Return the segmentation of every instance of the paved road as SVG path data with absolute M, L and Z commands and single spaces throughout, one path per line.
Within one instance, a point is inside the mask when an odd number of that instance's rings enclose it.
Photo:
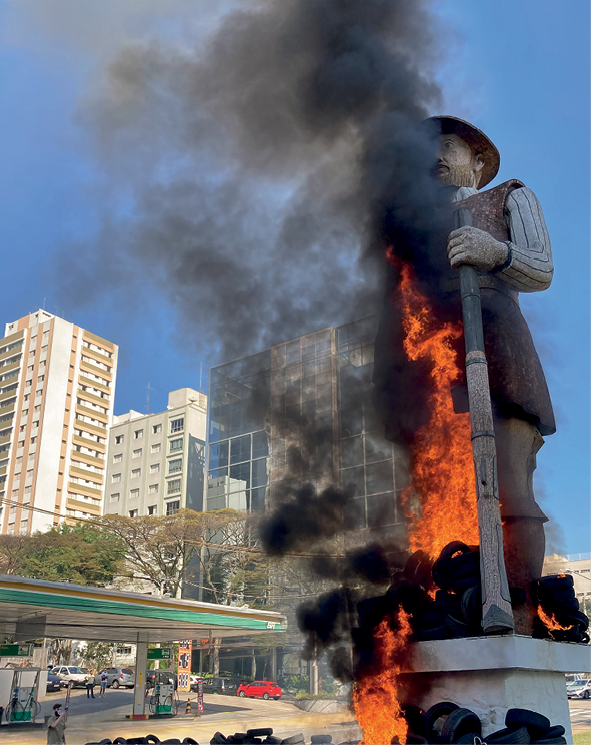
M 574 731 L 591 731 L 591 700 L 569 700 L 569 705 L 571 720 L 571 725 Z
M 99 687 L 97 685 L 94 690 L 95 699 L 87 698 L 85 689 L 72 688 L 70 702 L 70 717 L 93 714 L 99 711 L 105 711 L 127 705 L 131 711 L 133 699 L 133 689 L 107 689 L 105 698 L 98 698 Z M 41 715 L 50 714 L 54 703 L 59 702 L 65 703 L 66 689 L 58 693 L 52 693 L 40 699 Z

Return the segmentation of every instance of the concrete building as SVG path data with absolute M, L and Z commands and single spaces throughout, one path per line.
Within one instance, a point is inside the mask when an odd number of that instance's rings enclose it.
M 404 515 L 400 505 L 401 492 L 408 484 L 408 470 L 402 451 L 385 440 L 370 397 L 377 318 L 370 317 L 352 323 L 323 329 L 274 346 L 257 354 L 212 368 L 210 376 L 209 444 L 206 506 L 208 510 L 228 507 L 258 511 L 264 510 L 281 501 L 285 490 L 310 483 L 319 490 L 329 484 L 336 484 L 353 495 L 346 507 L 346 518 L 350 528 L 386 527 L 404 535 Z M 300 459 L 292 457 L 293 453 L 304 448 L 305 456 Z
M 45 530 L 66 518 L 96 516 L 102 513 L 107 434 L 112 416 L 117 366 L 118 346 L 42 309 L 6 325 L 4 338 L 0 340 L 0 468 L 1 532 L 28 534 L 36 530 Z
M 109 436 L 105 513 L 133 516 L 173 514 L 183 507 L 199 511 L 203 510 L 207 400 L 206 395 L 189 388 L 169 392 L 167 410 L 160 413 L 145 415 L 133 410 L 126 414 L 114 417 Z

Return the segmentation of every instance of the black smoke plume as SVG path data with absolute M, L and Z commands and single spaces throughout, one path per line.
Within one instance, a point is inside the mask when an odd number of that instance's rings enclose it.
M 394 237 L 403 222 L 415 229 L 429 185 L 416 174 L 426 172 L 431 153 L 418 124 L 441 99 L 430 69 L 439 55 L 426 0 L 242 0 L 237 11 L 223 17 L 217 30 L 196 48 L 160 42 L 128 45 L 111 62 L 103 87 L 82 106 L 81 116 L 108 182 L 103 226 L 96 244 L 66 252 L 61 276 L 67 296 L 74 302 L 91 302 L 101 286 L 115 288 L 117 303 L 130 296 L 136 304 L 140 293 L 129 290 L 149 280 L 178 308 L 180 321 L 197 340 L 218 350 L 221 359 L 231 359 L 310 330 L 364 316 L 378 308 L 377 271 L 368 257 L 387 233 Z

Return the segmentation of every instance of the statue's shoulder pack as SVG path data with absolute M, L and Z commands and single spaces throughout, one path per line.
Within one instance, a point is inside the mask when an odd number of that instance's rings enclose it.
M 455 210 L 460 206 L 469 208 L 472 214 L 472 220 L 474 227 L 484 230 L 500 241 L 506 241 L 510 239 L 508 228 L 504 216 L 504 209 L 506 198 L 511 191 L 524 187 L 523 183 L 516 179 L 511 179 L 489 190 L 478 193 L 460 202 L 453 203 Z

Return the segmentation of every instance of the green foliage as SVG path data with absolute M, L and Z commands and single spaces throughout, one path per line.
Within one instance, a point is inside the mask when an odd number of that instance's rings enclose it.
M 287 675 L 283 678 L 285 683 L 284 687 L 289 690 L 301 690 L 305 691 L 309 690 L 309 676 L 305 675 Z
M 331 700 L 336 697 L 332 694 L 324 692 L 321 692 L 317 694 L 310 694 L 300 689 L 295 696 L 296 700 Z
M 86 647 L 82 656 L 83 666 L 100 671 L 110 664 L 112 657 L 113 644 L 106 642 L 98 642 L 88 641 Z
M 338 688 L 338 684 L 333 680 L 328 680 L 322 679 L 320 683 L 321 688 L 323 693 L 329 694 L 333 697 L 337 695 Z
M 29 537 L 21 536 L 2 536 L 0 543 L 0 567 L 12 574 L 52 581 L 68 581 L 80 585 L 103 586 L 111 582 L 115 574 L 120 573 L 125 553 L 125 546 L 118 538 L 89 524 L 82 523 L 73 527 L 64 524 L 45 533 L 38 532 Z

